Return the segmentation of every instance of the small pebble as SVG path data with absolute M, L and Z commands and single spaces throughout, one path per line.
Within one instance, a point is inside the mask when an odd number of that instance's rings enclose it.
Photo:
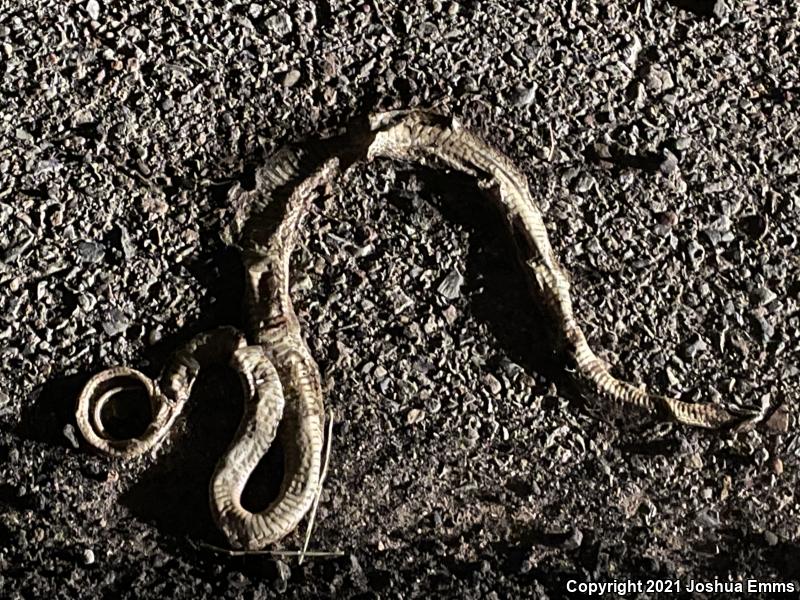
M 100 8 L 99 3 L 95 0 L 88 0 L 85 7 L 87 13 L 91 19 L 97 21 L 99 17 L 100 13 Z
M 740 219 L 738 223 L 739 228 L 747 235 L 754 240 L 759 240 L 763 238 L 767 232 L 769 227 L 769 221 L 766 216 L 758 215 L 749 215 Z
M 522 561 L 519 568 L 519 572 L 522 574 L 526 574 L 530 572 L 534 567 L 534 563 L 530 556 Z
M 686 251 L 688 259 L 691 265 L 695 268 L 702 263 L 705 258 L 705 250 L 696 240 L 692 240 L 688 243 Z
M 699 453 L 693 453 L 687 457 L 686 460 L 687 467 L 691 469 L 698 470 L 703 468 L 703 462 L 702 458 Z
M 63 430 L 63 434 L 67 440 L 74 449 L 79 449 L 79 442 L 76 435 L 75 427 L 70 423 L 69 423 L 64 426 Z
M 502 386 L 499 380 L 495 376 L 490 373 L 487 373 L 483 376 L 483 380 L 493 395 L 499 395 L 502 390 Z
M 766 343 L 774 337 L 775 330 L 774 326 L 762 315 L 758 314 L 759 315 L 755 315 L 755 319 L 761 334 L 761 341 Z
M 697 354 L 701 354 L 709 348 L 701 336 L 696 336 L 696 339 L 694 340 L 685 347 L 684 353 L 687 359 L 691 360 L 694 359 Z
M 132 258 L 136 253 L 136 247 L 132 244 L 128 230 L 123 224 L 117 224 L 117 231 L 119 236 L 120 247 L 125 258 L 128 259 Z
M 695 517 L 695 521 L 701 526 L 710 529 L 716 529 L 722 524 L 716 512 L 709 509 L 702 509 Z
M 425 409 L 428 413 L 435 414 L 441 410 L 441 402 L 437 396 L 433 396 L 425 402 Z
M 301 74 L 298 70 L 293 69 L 286 73 L 283 82 L 284 87 L 289 88 L 293 87 L 296 83 L 300 80 Z
M 770 546 L 774 546 L 778 544 L 779 540 L 777 535 L 771 531 L 768 530 L 763 533 L 765 542 Z
M 731 10 L 731 7 L 728 0 L 716 0 L 713 5 L 712 12 L 718 19 L 723 20 L 727 19 Z
M 424 420 L 425 416 L 425 411 L 418 409 L 410 409 L 405 420 L 408 425 L 413 425 L 420 422 Z
M 158 343 L 162 339 L 163 333 L 162 329 L 160 325 L 156 325 L 154 328 L 149 331 L 147 338 L 148 344 L 152 346 Z
M 659 169 L 663 174 L 667 175 L 677 170 L 678 168 L 678 161 L 676 156 L 671 152 L 667 150 L 664 150 L 664 157 L 662 161 L 659 165 Z
M 679 221 L 678 215 L 673 211 L 666 211 L 659 214 L 657 220 L 659 224 L 665 227 L 673 227 L 677 225 Z
M 102 326 L 105 333 L 109 336 L 114 336 L 124 332 L 129 327 L 129 321 L 123 312 L 116 308 L 112 308 L 106 312 L 107 317 Z
M 437 288 L 438 293 L 448 300 L 453 300 L 459 297 L 461 288 L 464 282 L 464 278 L 457 270 L 453 270 L 447 275 Z
M 96 263 L 102 259 L 105 253 L 105 247 L 101 244 L 89 241 L 80 241 L 77 245 L 77 249 L 78 255 L 83 262 L 90 264 Z
M 777 298 L 777 295 L 766 287 L 759 287 L 754 290 L 751 294 L 751 302 L 758 306 L 762 306 L 766 305 L 770 303 Z
M 95 560 L 95 555 L 92 549 L 85 549 L 82 554 L 83 563 L 88 566 L 94 564 Z
M 517 90 L 512 96 L 511 101 L 514 106 L 520 108 L 524 108 L 529 106 L 534 102 L 536 95 L 536 87 L 531 87 L 527 88 L 522 88 Z
M 577 549 L 582 545 L 583 537 L 583 533 L 578 527 L 572 530 L 570 537 L 562 544 L 563 548 L 567 550 Z
M 287 13 L 280 13 L 270 17 L 267 21 L 267 25 L 277 36 L 284 36 L 291 32 L 293 28 L 292 20 Z
M 788 431 L 789 427 L 790 414 L 788 409 L 784 404 L 777 409 L 773 413 L 766 421 L 766 427 L 770 430 L 779 433 L 784 433 Z
M 262 15 L 263 9 L 262 5 L 254 3 L 251 3 L 248 9 L 248 13 L 251 18 L 257 19 Z

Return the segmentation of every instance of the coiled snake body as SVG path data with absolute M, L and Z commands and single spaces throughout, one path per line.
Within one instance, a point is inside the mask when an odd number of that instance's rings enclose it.
M 232 196 L 250 216 L 240 223 L 251 343 L 234 328 L 223 328 L 198 336 L 174 355 L 157 384 L 135 369 L 115 366 L 92 377 L 79 396 L 76 414 L 80 431 L 90 444 L 104 453 L 129 459 L 157 446 L 163 439 L 189 397 L 194 380 L 205 365 L 227 360 L 239 374 L 247 406 L 233 442 L 218 464 L 209 487 L 214 519 L 233 547 L 256 549 L 278 541 L 293 530 L 310 509 L 319 485 L 323 439 L 323 402 L 319 370 L 305 343 L 289 294 L 289 258 L 310 203 L 340 170 L 338 158 L 324 158 L 317 169 L 292 187 L 305 165 L 296 151 L 282 150 L 258 173 L 256 189 L 251 193 L 235 187 Z M 615 378 L 590 347 L 573 313 L 568 277 L 553 253 L 541 213 L 532 197 L 525 175 L 505 156 L 452 120 L 426 112 L 396 111 L 371 116 L 371 132 L 336 149 L 349 152 L 353 161 L 381 158 L 445 165 L 476 177 L 504 214 L 533 293 L 549 320 L 553 341 L 573 364 L 576 377 L 606 398 L 652 410 L 678 422 L 701 427 L 748 427 L 763 417 L 762 412 L 728 408 L 715 404 L 695 404 L 653 394 Z M 277 499 L 266 509 L 255 514 L 241 506 L 241 494 L 251 474 L 276 437 L 280 425 L 286 473 Z M 121 389 L 142 388 L 151 401 L 152 420 L 142 436 L 118 440 L 105 429 L 102 416 L 104 407 Z M 272 191 L 290 188 L 283 218 L 272 233 L 267 226 L 263 212 Z

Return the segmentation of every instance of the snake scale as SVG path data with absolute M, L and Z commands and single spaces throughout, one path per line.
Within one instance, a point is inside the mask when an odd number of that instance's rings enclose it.
M 351 139 L 321 157 L 284 148 L 257 172 L 255 190 L 247 191 L 236 185 L 229 196 L 240 212 L 235 229 L 240 236 L 246 276 L 246 303 L 250 338 L 228 326 L 198 336 L 174 354 L 156 383 L 135 369 L 116 366 L 95 375 L 82 390 L 77 403 L 77 423 L 85 439 L 100 452 L 128 459 L 158 447 L 186 402 L 198 373 L 209 364 L 227 361 L 239 375 L 245 399 L 245 411 L 231 446 L 218 463 L 210 484 L 210 500 L 213 518 L 234 548 L 259 549 L 290 534 L 310 510 L 319 486 L 323 440 L 323 401 L 319 370 L 302 336 L 300 324 L 292 306 L 289 283 L 289 259 L 310 206 L 341 171 L 345 153 L 350 153 L 349 165 L 365 160 L 384 159 L 445 166 L 474 176 L 503 213 L 531 289 L 549 323 L 553 342 L 572 366 L 576 377 L 600 396 L 653 411 L 679 423 L 709 428 L 748 428 L 764 417 L 762 412 L 705 403 L 690 403 L 654 394 L 613 377 L 606 363 L 591 350 L 573 312 L 568 275 L 553 253 L 541 212 L 533 199 L 526 177 L 508 158 L 452 119 L 423 111 L 393 111 L 371 115 L 369 131 Z M 252 513 L 241 505 L 241 494 L 251 474 L 278 435 L 284 450 L 284 479 L 277 497 L 264 511 Z M 116 439 L 103 425 L 103 410 L 116 394 L 135 387 L 150 399 L 152 419 L 143 434 L 129 439 Z M 268 209 L 277 190 L 286 190 L 284 214 L 273 231 L 268 225 Z

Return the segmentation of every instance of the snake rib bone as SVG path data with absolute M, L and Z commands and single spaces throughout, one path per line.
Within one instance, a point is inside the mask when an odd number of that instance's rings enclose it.
M 256 189 L 251 193 L 235 187 L 230 198 L 242 214 L 254 215 L 234 223 L 233 229 L 243 237 L 242 248 L 247 280 L 245 301 L 253 344 L 233 328 L 223 328 L 198 336 L 176 354 L 164 370 L 159 385 L 129 367 L 111 367 L 92 378 L 81 393 L 76 410 L 79 429 L 90 444 L 104 453 L 129 459 L 159 445 L 186 402 L 197 374 L 207 364 L 227 360 L 239 374 L 246 401 L 243 418 L 231 446 L 220 460 L 210 484 L 211 509 L 217 524 L 234 547 L 255 549 L 276 542 L 293 530 L 310 509 L 319 484 L 323 433 L 323 401 L 318 368 L 304 340 L 289 294 L 289 259 L 310 203 L 340 170 L 337 157 L 322 160 L 322 166 L 305 179 L 297 175 L 304 170 L 300 154 L 283 149 L 257 173 Z M 554 342 L 574 366 L 575 376 L 602 397 L 658 412 L 676 422 L 708 428 L 730 427 L 747 428 L 763 418 L 763 412 L 713 404 L 690 403 L 654 394 L 613 377 L 607 365 L 592 351 L 573 313 L 568 276 L 552 250 L 542 216 L 532 197 L 526 177 L 510 159 L 452 120 L 422 111 L 393 111 L 371 116 L 371 134 L 349 140 L 346 146 L 354 155 L 353 162 L 383 158 L 425 164 L 441 164 L 476 177 L 503 213 L 533 293 L 546 313 Z M 117 440 L 103 427 L 102 411 L 115 394 L 133 387 L 141 388 L 150 399 L 153 420 L 141 436 Z M 264 510 L 254 514 L 241 506 L 241 495 L 249 477 L 278 434 L 284 449 L 285 475 L 277 499 Z M 291 189 L 282 219 L 271 234 L 263 215 L 272 192 L 300 178 L 300 183 Z

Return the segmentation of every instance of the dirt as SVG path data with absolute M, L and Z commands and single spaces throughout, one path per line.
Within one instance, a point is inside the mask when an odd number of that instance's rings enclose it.
M 432 2 L 161 3 L 88 0 L 76 3 L 25 2 L 0 8 L 0 598 L 534 597 L 584 597 L 572 583 L 678 580 L 680 593 L 634 593 L 628 597 L 775 597 L 772 593 L 689 593 L 689 582 L 775 582 L 800 586 L 797 401 L 800 330 L 798 59 L 798 6 L 791 2 L 546 2 L 526 9 L 511 2 Z M 187 415 L 157 454 L 125 463 L 94 454 L 80 439 L 73 416 L 75 397 L 89 376 L 111 364 L 129 364 L 155 376 L 169 353 L 196 333 L 224 323 L 242 326 L 242 271 L 236 250 L 222 242 L 229 188 L 286 143 L 308 143 L 376 109 L 429 106 L 454 115 L 514 159 L 527 174 L 558 255 L 571 273 L 576 312 L 592 344 L 623 378 L 684 399 L 770 406 L 773 416 L 752 432 L 696 431 L 581 395 L 545 335 L 546 326 L 528 294 L 500 217 L 469 178 L 387 162 L 357 168 L 343 177 L 330 197 L 317 202 L 293 261 L 293 296 L 335 416 L 331 465 L 311 538 L 316 555 L 299 564 L 292 554 L 230 555 L 211 519 L 206 491 L 211 473 L 234 431 L 242 408 L 231 372 L 205 374 Z M 279 448 L 260 467 L 248 502 L 264 504 L 280 474 Z M 298 550 L 305 534 L 301 529 L 273 550 Z

